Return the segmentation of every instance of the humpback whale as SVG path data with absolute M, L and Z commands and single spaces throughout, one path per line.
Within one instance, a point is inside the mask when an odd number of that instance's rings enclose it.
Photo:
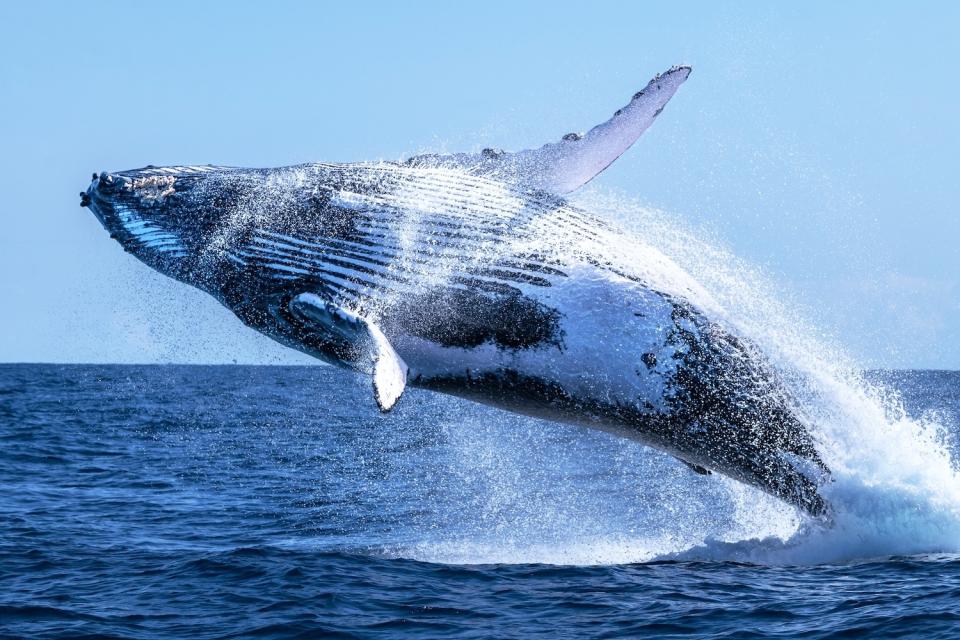
M 608 121 L 538 148 L 511 153 L 495 149 L 448 155 L 419 155 L 402 162 L 322 163 L 263 169 L 210 166 L 167 166 L 96 174 L 80 198 L 124 249 L 157 271 L 210 293 L 247 325 L 284 344 L 329 363 L 372 376 L 373 397 L 381 410 L 390 411 L 408 386 L 450 394 L 522 414 L 608 431 L 669 453 L 700 474 L 716 472 L 759 488 L 817 518 L 829 510 L 818 489 L 830 477 L 806 420 L 779 373 L 760 349 L 725 322 L 723 311 L 702 287 L 662 253 L 636 239 L 626 251 L 623 231 L 607 220 L 572 205 L 563 198 L 599 174 L 639 138 L 690 74 L 690 67 L 678 66 L 656 76 Z

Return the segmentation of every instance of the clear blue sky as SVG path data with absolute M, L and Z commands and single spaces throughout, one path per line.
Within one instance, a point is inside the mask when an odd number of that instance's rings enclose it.
M 604 184 L 715 231 L 735 253 L 764 268 L 816 313 L 815 321 L 868 366 L 960 368 L 960 244 L 958 154 L 960 147 L 960 12 L 957 3 L 749 3 L 724 9 L 712 3 L 366 3 L 89 2 L 4 2 L 0 8 L 0 295 L 0 361 L 302 361 L 243 327 L 210 299 L 153 273 L 122 252 L 77 201 L 93 170 L 193 162 L 265 167 L 303 162 L 397 159 L 422 150 L 531 147 L 604 120 L 655 73 L 677 63 L 691 63 L 695 72 L 654 128 L 601 178 Z

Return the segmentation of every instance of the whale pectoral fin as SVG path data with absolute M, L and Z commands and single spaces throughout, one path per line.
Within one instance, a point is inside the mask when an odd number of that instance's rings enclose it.
M 706 475 L 704 476 L 712 475 L 711 471 L 702 466 L 691 463 L 681 459 L 677 459 L 689 468 L 694 472 L 700 475 Z
M 689 76 L 691 68 L 687 66 L 677 66 L 655 77 L 609 120 L 594 127 L 584 135 L 566 134 L 559 142 L 547 144 L 539 148 L 510 153 L 489 149 L 477 154 L 455 154 L 451 156 L 419 156 L 409 159 L 407 164 L 433 166 L 454 166 L 464 168 L 470 172 L 557 194 L 564 194 L 578 189 L 604 170 L 630 147 L 653 122 L 679 87 Z
M 393 348 L 386 337 L 375 325 L 368 325 L 375 344 L 373 383 L 374 396 L 381 411 L 387 412 L 394 406 L 404 391 L 408 372 L 408 366 Z
M 301 293 L 290 300 L 287 306 L 293 318 L 301 324 L 320 334 L 329 341 L 351 346 L 358 354 L 364 350 L 364 343 L 369 337 L 366 322 L 356 314 L 337 305 L 314 293 Z
M 406 364 L 393 348 L 388 339 L 377 326 L 357 314 L 313 293 L 304 293 L 293 297 L 287 306 L 295 319 L 310 325 L 313 330 L 323 333 L 340 343 L 351 345 L 357 361 L 367 359 L 372 365 L 374 398 L 382 412 L 390 411 L 404 391 L 408 372 Z M 362 361 L 349 363 L 362 366 Z

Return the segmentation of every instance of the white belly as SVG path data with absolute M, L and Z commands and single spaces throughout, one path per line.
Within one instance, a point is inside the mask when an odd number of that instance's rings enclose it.
M 633 281 L 591 267 L 583 266 L 568 271 L 568 277 L 559 279 L 549 288 L 528 288 L 523 293 L 560 312 L 561 345 L 544 344 L 535 348 L 511 349 L 488 343 L 472 348 L 448 347 L 407 334 L 390 336 L 391 341 L 410 369 L 410 379 L 442 377 L 466 378 L 510 370 L 557 385 L 575 397 L 607 404 L 615 404 L 661 410 L 665 380 L 674 372 L 676 347 L 667 340 L 674 325 L 672 304 L 661 296 Z

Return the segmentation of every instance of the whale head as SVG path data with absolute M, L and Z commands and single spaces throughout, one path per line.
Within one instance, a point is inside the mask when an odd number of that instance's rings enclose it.
M 141 169 L 94 174 L 88 189 L 81 193 L 81 206 L 88 207 L 114 239 L 127 251 L 152 268 L 186 283 L 201 287 L 214 271 L 208 248 L 211 236 L 221 223 L 225 208 L 213 206 L 208 179 L 214 169 L 209 167 L 188 167 L 166 168 L 146 167 Z

